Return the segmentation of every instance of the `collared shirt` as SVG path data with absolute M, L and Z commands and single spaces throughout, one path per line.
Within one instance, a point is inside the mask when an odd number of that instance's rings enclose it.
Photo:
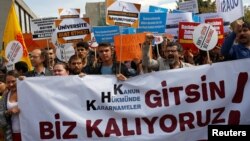
M 42 72 L 39 73 L 34 70 L 33 71 L 35 77 L 44 76 L 45 76 L 45 67 Z
M 51 70 L 49 70 L 45 68 L 44 68 L 42 72 L 40 73 L 39 73 L 34 70 L 30 71 L 25 74 L 26 77 L 35 77 L 46 76 L 50 76 L 53 74 L 49 71 Z

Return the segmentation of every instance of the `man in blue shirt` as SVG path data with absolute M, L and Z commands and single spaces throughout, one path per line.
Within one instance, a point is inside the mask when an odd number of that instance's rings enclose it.
M 227 58 L 233 60 L 246 58 L 250 58 L 250 23 L 248 22 L 244 22 L 241 20 L 237 20 L 234 25 L 233 27 L 233 31 L 225 40 L 222 46 L 221 51 L 222 55 L 223 55 Z

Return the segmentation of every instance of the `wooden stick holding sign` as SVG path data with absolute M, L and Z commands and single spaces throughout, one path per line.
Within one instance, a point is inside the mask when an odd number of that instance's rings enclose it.
M 123 34 L 122 36 L 123 28 L 121 25 L 120 30 L 120 36 L 121 34 L 120 43 L 120 47 L 121 45 L 120 52 L 120 58 L 122 58 L 122 47 L 123 41 L 122 43 L 122 38 Z M 119 75 L 121 72 L 121 62 L 123 61 L 120 61 L 119 64 Z
M 209 50 L 213 49 L 216 45 L 218 41 L 218 33 L 214 27 L 212 25 L 208 24 L 201 24 L 196 27 L 195 28 L 193 34 L 193 41 L 197 48 L 199 48 L 199 49 L 207 52 L 208 63 L 209 61 L 210 65 L 212 63 L 211 59 L 210 61 Z

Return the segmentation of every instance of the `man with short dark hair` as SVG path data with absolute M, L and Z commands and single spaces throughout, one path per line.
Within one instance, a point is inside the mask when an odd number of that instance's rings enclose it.
M 51 72 L 53 70 L 53 66 L 54 66 L 56 62 L 56 58 L 55 49 L 50 47 L 47 47 L 42 50 L 45 52 L 45 64 L 44 62 L 45 67 L 49 69 Z
M 91 70 L 90 74 L 116 74 L 119 80 L 125 80 L 127 76 L 128 78 L 130 75 L 130 74 L 127 67 L 123 64 L 121 64 L 121 69 L 119 63 L 115 61 L 114 55 L 113 48 L 110 43 L 100 43 L 98 47 L 98 54 L 101 61 L 101 63 L 96 66 L 94 70 Z M 120 67 L 120 71 L 119 69 Z
M 69 60 L 68 62 L 69 66 L 69 74 L 72 75 L 79 75 L 79 74 L 84 72 L 83 67 L 82 58 L 80 58 L 80 57 L 76 55 L 72 55 Z
M 17 70 L 20 76 L 24 75 L 27 71 L 28 73 L 28 67 L 27 63 L 23 61 L 18 61 L 20 62 L 15 63 L 15 70 Z
M 228 59 L 233 60 L 237 59 L 250 58 L 250 24 L 249 22 L 245 22 L 241 20 L 237 20 L 232 27 L 233 28 L 233 32 L 226 38 L 222 46 L 221 51 L 222 55 L 223 55 Z
M 184 62 L 180 59 L 183 55 L 183 49 L 181 45 L 179 43 L 175 42 L 165 41 L 164 45 L 163 43 L 162 46 L 162 55 L 164 55 L 157 58 L 159 59 L 155 60 L 151 58 L 150 57 L 150 49 L 153 38 L 151 37 L 154 35 L 150 34 L 147 34 L 146 37 L 145 41 L 142 46 L 142 53 L 143 55 L 142 60 L 142 64 L 144 73 L 147 73 L 153 71 L 165 70 L 181 68 L 194 66 L 192 65 Z
M 83 65 L 83 66 L 87 66 L 89 62 L 88 61 L 89 46 L 87 42 L 78 42 L 76 45 L 76 47 L 75 51 L 77 56 L 81 58 L 83 62 L 82 61 Z

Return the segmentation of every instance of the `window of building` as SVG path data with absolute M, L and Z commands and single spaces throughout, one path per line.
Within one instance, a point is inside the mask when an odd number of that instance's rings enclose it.
M 25 17 L 24 19 L 25 14 L 23 10 L 24 9 L 19 10 L 21 11 L 21 19 L 20 24 L 21 22 L 21 27 L 23 34 L 25 31 Z

